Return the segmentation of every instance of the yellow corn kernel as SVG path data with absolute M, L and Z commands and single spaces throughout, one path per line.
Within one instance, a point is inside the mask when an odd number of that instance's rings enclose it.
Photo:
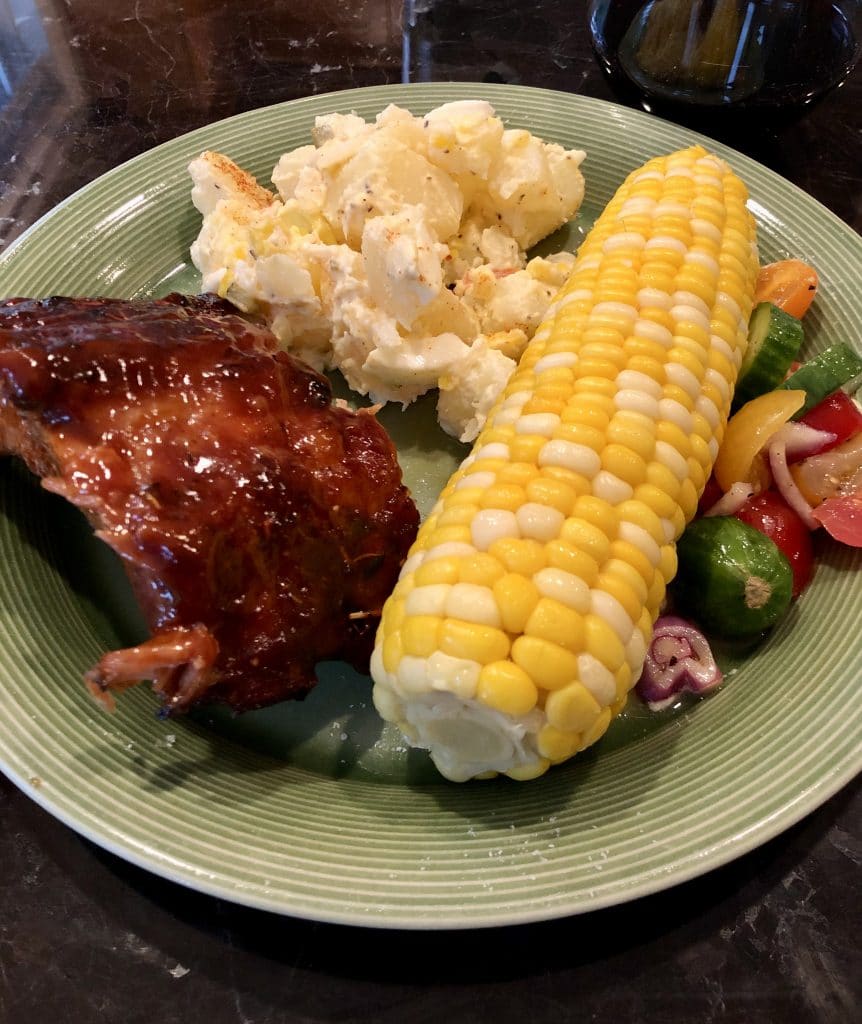
M 691 447 L 689 437 L 677 424 L 664 420 L 660 420 L 656 425 L 656 440 L 665 442 L 681 454 L 686 459 L 691 453 Z
M 507 770 L 504 774 L 508 777 L 515 781 L 531 781 L 546 773 L 552 762 L 546 758 L 540 758 L 532 762 L 525 764 L 518 765 Z
M 405 601 L 400 599 L 395 599 L 386 603 L 381 620 L 381 627 L 387 631 L 396 632 L 400 630 L 403 624 L 406 615 L 405 608 Z
M 523 488 L 515 484 L 507 483 L 497 483 L 487 489 L 480 500 L 480 507 L 501 509 L 515 511 L 523 505 L 527 499 Z
M 610 420 L 610 416 L 606 410 L 596 403 L 591 401 L 584 395 L 572 397 L 561 414 L 562 423 L 576 423 L 593 428 L 601 432 L 605 431 Z
M 616 382 L 603 376 L 592 377 L 593 376 L 578 376 L 573 385 L 573 391 L 576 396 L 588 396 L 607 411 L 609 416 L 616 410 L 613 401 L 617 391 Z M 600 402 L 603 397 L 606 401 Z
M 558 540 L 547 543 L 545 549 L 548 566 L 568 572 L 584 581 L 590 587 L 597 576 L 599 569 L 598 562 L 586 552 L 563 541 Z
M 600 530 L 609 540 L 616 537 L 619 523 L 619 516 L 617 510 L 606 502 L 591 495 L 583 495 L 577 499 L 574 508 L 573 515 Z
M 533 680 L 538 687 L 547 690 L 559 689 L 577 678 L 577 655 L 543 638 L 520 635 L 512 644 L 512 658 Z
M 440 557 L 422 563 L 414 572 L 414 579 L 416 586 L 424 586 L 438 584 L 453 584 L 459 581 L 459 560 L 453 557 Z
M 541 595 L 532 580 L 522 574 L 508 573 L 494 583 L 493 592 L 498 605 L 504 629 L 513 634 L 521 634 Z
M 493 627 L 451 618 L 442 621 L 438 646 L 442 652 L 451 656 L 471 660 L 481 664 L 486 664 L 506 658 L 509 652 L 510 643 L 508 638 L 503 631 Z
M 591 492 L 591 481 L 583 475 L 565 467 L 559 466 L 542 466 L 541 473 L 542 478 L 547 479 L 556 480 L 568 485 L 574 491 L 579 495 Z
M 677 557 L 675 545 L 670 544 L 665 544 L 660 549 L 661 555 L 658 569 L 668 583 L 675 577 L 677 569 Z
M 601 590 L 616 599 L 633 622 L 637 619 L 641 611 L 642 603 L 634 589 L 624 580 L 610 572 L 600 572 L 595 581 L 594 589 Z
M 537 463 L 539 453 L 547 442 L 547 438 L 539 435 L 518 435 L 512 439 L 509 446 L 512 460 L 516 462 L 524 462 Z
M 562 731 L 584 733 L 591 729 L 603 709 L 581 682 L 576 681 L 548 695 L 545 706 L 548 723 Z
M 622 696 L 619 700 L 615 700 L 608 708 L 612 720 L 620 714 L 625 708 L 627 704 L 627 694 Z
M 505 714 L 517 717 L 525 715 L 535 707 L 538 699 L 538 690 L 526 672 L 512 661 L 499 661 L 485 664 L 480 671 L 476 696 L 480 702 Z
M 586 446 L 597 452 L 601 452 L 606 442 L 606 438 L 604 432 L 594 427 L 578 422 L 562 422 L 554 429 L 553 438 L 557 440 L 563 440 Z
M 665 380 L 664 360 L 665 354 L 663 349 L 660 357 L 657 353 L 655 356 L 637 354 L 630 357 L 626 367 L 632 371 L 641 373 L 662 384 Z
M 610 423 L 607 430 L 607 439 L 609 443 L 619 445 L 634 452 L 646 462 L 653 457 L 655 449 L 655 425 L 647 416 L 641 413 L 624 410 L 617 413 Z
M 405 619 L 401 633 L 404 653 L 411 656 L 426 658 L 430 657 L 439 647 L 440 635 L 442 620 L 435 616 L 413 616 Z
M 511 462 L 502 468 L 498 474 L 497 479 L 498 484 L 509 484 L 525 488 L 529 482 L 539 476 L 540 472 L 536 465 L 523 462 Z
M 469 507 L 477 507 L 483 495 L 483 490 L 478 487 L 465 487 L 463 488 L 455 489 L 448 495 L 444 494 L 445 499 L 444 504 L 447 509 L 464 506 Z
M 577 517 L 571 517 L 564 524 L 560 533 L 560 540 L 583 551 L 592 557 L 600 565 L 610 553 L 610 542 L 606 534 L 601 529 L 586 521 Z
M 634 494 L 634 499 L 643 502 L 660 518 L 669 519 L 674 515 L 678 508 L 676 500 L 670 496 L 669 492 L 651 483 L 645 483 L 636 488 Z M 680 484 L 677 480 L 677 491 Z M 651 465 L 660 465 L 654 463 Z
M 699 495 L 703 490 L 706 482 L 707 476 L 702 465 L 694 456 L 690 456 L 688 460 L 688 478 L 685 482 L 692 485 L 695 491 Z M 678 500 L 679 505 L 684 505 L 681 495 Z
M 544 545 L 537 540 L 526 538 L 500 538 L 490 546 L 488 553 L 502 564 L 508 572 L 524 576 L 529 578 L 546 566 L 546 557 Z
M 699 498 L 698 490 L 691 479 L 685 479 L 681 484 L 678 502 L 679 506 L 686 521 L 690 521 L 696 512 Z
M 580 749 L 585 749 L 597 742 L 605 733 L 614 715 L 611 708 L 603 708 L 589 729 L 584 731 L 581 738 L 581 745 Z
M 665 495 L 670 506 L 676 501 L 679 489 L 679 481 L 673 472 L 661 462 L 651 461 L 647 467 L 646 483 Z M 654 513 L 658 511 L 650 504 L 649 507 Z M 635 491 L 635 498 L 639 497 Z
M 655 566 L 640 548 L 628 541 L 618 539 L 612 542 L 610 552 L 612 558 L 625 562 L 637 571 L 648 586 L 652 579 Z
M 665 542 L 664 532 L 661 521 L 654 511 L 641 501 L 630 499 L 619 504 L 615 510 L 620 522 L 627 522 L 642 528 L 659 546 Z
M 666 592 L 666 583 L 661 573 L 657 570 L 654 576 L 653 581 L 648 591 L 646 604 L 652 613 L 657 614 L 664 600 Z
M 458 582 L 474 584 L 491 588 L 496 581 L 504 575 L 505 570 L 501 563 L 489 553 L 483 552 L 477 552 L 476 554 L 461 558 L 458 570 Z
M 401 635 L 397 632 L 391 632 L 386 637 L 383 643 L 382 650 L 382 657 L 384 668 L 389 674 L 395 674 L 405 653 L 403 644 L 401 639 Z
M 560 763 L 570 758 L 581 748 L 581 734 L 564 732 L 551 725 L 546 725 L 539 732 L 537 738 L 537 748 L 540 754 L 552 763 Z
M 443 526 L 437 525 L 428 538 L 427 545 L 429 549 L 445 543 L 461 543 L 472 544 L 472 535 L 470 526 L 464 525 L 455 525 Z
M 633 488 L 639 486 L 646 479 L 646 462 L 641 456 L 631 449 L 618 444 L 609 443 L 601 454 L 602 468 L 622 480 Z
M 625 660 L 625 651 L 622 643 L 613 627 L 595 614 L 589 613 L 584 619 L 585 642 L 586 650 L 601 662 L 611 673 L 616 672 L 619 667 Z
M 492 423 L 482 434 L 482 444 L 499 443 L 509 444 L 514 436 L 514 427 L 510 424 L 505 424 L 498 427 Z
M 633 677 L 633 673 L 631 668 L 626 661 L 614 672 L 616 684 L 616 698 L 615 703 L 625 702 L 628 693 L 636 681 Z
M 636 594 L 641 605 L 645 602 L 648 589 L 648 585 L 643 576 L 631 563 L 619 558 L 609 558 L 602 567 L 602 574 L 608 574 L 621 580 Z
M 446 508 L 437 518 L 437 528 L 459 525 L 469 525 L 478 510 L 478 506 L 474 505 L 457 505 Z
M 579 493 L 568 483 L 543 476 L 532 481 L 526 488 L 526 498 L 531 502 L 556 509 L 565 516 L 570 515 Z
M 552 598 L 542 597 L 533 610 L 524 628 L 525 635 L 540 637 L 577 653 L 582 649 L 583 639 L 583 617 L 574 610 Z

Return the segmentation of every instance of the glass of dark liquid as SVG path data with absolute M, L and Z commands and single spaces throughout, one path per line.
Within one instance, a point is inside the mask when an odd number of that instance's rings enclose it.
M 646 110 L 702 127 L 752 121 L 775 124 L 793 119 L 847 78 L 860 58 L 860 0 L 591 0 L 589 18 L 591 38 L 599 60 L 624 99 L 638 101 Z

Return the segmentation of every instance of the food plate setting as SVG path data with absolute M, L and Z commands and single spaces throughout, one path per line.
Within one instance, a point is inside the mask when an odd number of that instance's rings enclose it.
M 372 707 L 370 679 L 335 661 L 320 666 L 320 684 L 306 699 L 240 715 L 209 709 L 163 721 L 148 686 L 125 693 L 112 716 L 93 703 L 81 676 L 106 651 L 143 638 L 142 622 L 119 562 L 71 506 L 44 491 L 19 463 L 7 458 L 0 473 L 0 766 L 46 810 L 102 847 L 169 879 L 236 902 L 303 918 L 378 927 L 457 928 L 510 924 L 580 913 L 658 891 L 723 864 L 781 832 L 837 792 L 861 768 L 859 681 L 860 555 L 820 537 L 815 581 L 767 637 L 746 649 L 718 650 L 726 683 L 706 699 L 685 698 L 656 714 L 634 699 L 593 747 L 528 784 L 501 778 L 457 784 L 442 780 L 424 752 L 413 749 Z M 239 115 L 164 144 L 94 181 L 42 219 L 0 258 L 4 296 L 91 295 L 135 298 L 200 290 L 200 276 L 188 257 L 201 220 L 190 199 L 189 163 L 205 149 L 223 152 L 266 184 L 280 154 L 307 143 L 316 114 L 354 112 L 370 120 L 391 102 L 420 114 L 454 99 L 487 99 L 504 122 L 571 149 L 585 149 L 586 196 L 577 217 L 549 243 L 573 251 L 627 174 L 648 159 L 699 142 L 728 161 L 750 190 L 762 262 L 798 256 L 818 268 L 821 288 L 805 323 L 807 357 L 840 340 L 862 352 L 862 312 L 856 292 L 862 249 L 855 233 L 806 194 L 750 159 L 684 129 L 631 110 L 579 96 L 512 86 L 441 84 L 377 87 L 315 96 Z M 430 396 L 405 409 L 388 404 L 379 417 L 397 446 L 404 477 L 423 516 L 469 448 L 440 431 Z

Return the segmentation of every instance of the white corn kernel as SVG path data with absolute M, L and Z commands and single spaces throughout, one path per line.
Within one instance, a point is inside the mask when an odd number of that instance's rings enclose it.
M 497 603 L 492 592 L 486 587 L 476 584 L 460 582 L 448 587 L 444 602 L 444 611 L 429 613 L 481 624 L 501 629 L 501 619 Z M 407 599 L 408 606 L 411 597 L 418 591 L 414 590 Z
M 669 329 L 648 319 L 638 319 L 635 324 L 632 332 L 636 337 L 640 337 L 650 341 L 654 341 L 666 348 L 670 348 L 673 343 L 673 334 Z
M 655 452 L 656 458 L 668 468 L 677 478 L 681 482 L 687 478 L 689 469 L 686 459 L 672 446 L 666 442 L 662 441 L 656 441 L 655 448 Z
M 577 576 L 564 570 L 547 567 L 532 576 L 533 582 L 542 596 L 556 600 L 582 614 L 586 614 L 590 609 L 590 590 L 586 583 Z
M 569 352 L 557 352 L 543 356 L 538 360 L 533 368 L 533 372 L 538 375 L 546 370 L 562 367 L 572 367 L 576 365 L 578 361 L 578 357 L 575 353 Z
M 641 413 L 653 420 L 657 419 L 659 414 L 659 407 L 655 397 L 643 391 L 632 389 L 620 389 L 614 398 L 617 409 Z
M 692 428 L 692 419 L 691 414 L 681 403 L 674 399 L 663 398 L 658 404 L 659 418 L 674 424 L 680 428 L 684 433 L 689 434 Z
M 659 546 L 650 534 L 641 527 L 623 519 L 619 524 L 618 534 L 621 539 L 630 543 L 637 547 L 649 560 L 654 567 L 658 565 L 661 559 L 661 554 Z
M 633 627 L 631 618 L 617 599 L 605 591 L 598 589 L 592 589 L 590 593 L 591 611 L 614 629 L 621 641 L 625 643 L 629 640 Z
M 477 513 L 471 524 L 471 534 L 476 550 L 485 551 L 498 539 L 509 537 L 520 537 L 520 532 L 515 514 L 509 510 L 491 509 L 484 509 Z
M 616 682 L 613 674 L 599 660 L 589 653 L 583 653 L 578 656 L 578 674 L 580 681 L 602 707 L 606 706 L 614 701 L 616 693 Z
M 623 370 L 617 375 L 616 380 L 617 387 L 621 389 L 631 389 L 641 391 L 658 399 L 662 397 L 662 389 L 661 384 L 648 375 L 636 370 Z
M 637 294 L 637 301 L 640 308 L 654 308 L 668 310 L 671 308 L 672 302 L 671 296 L 666 292 L 656 288 L 647 287 L 639 290 Z
M 560 425 L 560 417 L 552 413 L 535 413 L 521 416 L 515 424 L 515 433 L 521 435 L 536 435 L 546 437 L 552 437 L 554 430 Z
M 601 469 L 601 460 L 599 455 L 592 449 L 587 446 L 564 440 L 551 440 L 546 443 L 539 452 L 538 459 L 538 467 L 549 466 L 558 466 L 572 470 L 591 479 Z
M 425 615 L 442 617 L 445 613 L 446 606 L 450 588 L 450 584 L 431 584 L 423 586 L 416 587 L 406 596 L 404 608 L 406 615 L 411 616 Z
M 458 541 L 447 541 L 429 549 L 425 554 L 425 561 L 428 562 L 441 557 L 462 556 L 470 556 L 476 553 L 476 549 L 473 545 Z
M 608 502 L 612 505 L 617 505 L 633 496 L 633 488 L 614 474 L 606 470 L 600 470 L 592 480 L 592 492 L 594 496 Z
M 665 364 L 665 373 L 668 381 L 682 388 L 695 400 L 701 389 L 701 384 L 697 377 L 686 367 L 676 362 L 669 362 Z
M 556 539 L 559 534 L 565 520 L 563 513 L 552 507 L 534 502 L 526 502 L 515 513 L 519 529 L 522 536 L 545 542 Z
M 454 490 L 459 490 L 472 487 L 484 489 L 491 487 L 495 483 L 496 477 L 494 473 L 487 471 L 480 471 L 471 473 L 461 478 L 455 486 Z

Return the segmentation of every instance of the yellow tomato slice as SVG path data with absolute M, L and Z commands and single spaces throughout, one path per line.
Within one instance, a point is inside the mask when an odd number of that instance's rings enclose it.
M 714 467 L 714 474 L 723 491 L 727 491 L 735 482 L 747 482 L 755 485 L 758 490 L 764 486 L 764 464 L 758 457 L 773 435 L 804 405 L 806 394 L 800 390 L 776 390 L 760 396 L 746 403 L 729 421 Z
M 825 500 L 840 496 L 853 495 L 862 492 L 862 433 L 858 433 L 830 451 L 809 457 L 791 467 L 791 472 L 798 487 L 812 507 L 817 507 Z

